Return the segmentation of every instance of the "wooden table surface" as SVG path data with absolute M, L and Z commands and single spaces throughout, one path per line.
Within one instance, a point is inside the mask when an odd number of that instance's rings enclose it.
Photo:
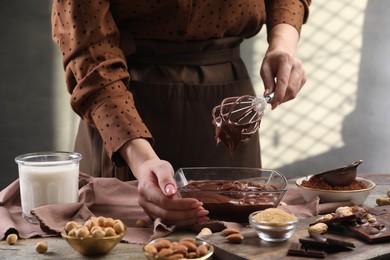
M 19 239 L 16 245 L 8 245 L 5 240 L 0 242 L 0 259 L 27 259 L 31 258 L 36 259 L 92 259 L 92 258 L 83 256 L 70 248 L 66 241 L 59 237 L 53 237 L 49 238 Z M 371 249 L 375 248 L 374 252 L 370 254 L 366 254 L 368 250 L 359 249 L 359 247 L 355 250 L 351 252 L 346 252 L 335 254 L 329 257 L 333 259 L 390 259 L 390 243 L 383 243 L 374 245 L 366 245 Z M 146 259 L 143 254 L 142 249 L 142 245 L 122 243 L 120 243 L 107 255 L 93 258 L 94 259 Z M 390 174 L 359 174 L 359 176 L 374 181 L 377 185 L 365 202 L 364 206 L 376 207 L 376 198 L 381 195 L 385 195 L 390 186 Z M 245 257 L 240 259 L 262 259 L 262 254 L 267 259 L 289 259 L 285 256 L 286 251 L 282 254 L 270 254 L 271 251 L 276 252 L 278 247 L 286 247 L 286 243 L 288 243 L 291 239 L 287 242 L 279 245 L 275 244 L 272 246 L 276 250 L 260 250 L 255 258 L 249 257 Z M 35 250 L 36 244 L 40 241 L 46 241 L 48 244 L 48 252 L 39 255 Z M 189 235 L 194 236 L 194 234 L 178 233 L 174 233 L 168 237 L 176 239 Z M 302 227 L 297 229 L 295 237 L 304 232 L 306 227 Z M 363 241 L 360 241 L 358 246 L 364 245 Z M 291 259 L 302 259 L 298 257 L 290 257 Z M 213 257 L 213 259 L 224 259 L 220 257 Z M 293 185 L 293 180 L 290 180 L 290 185 Z M 252 235 L 249 231 L 246 235 L 250 236 Z M 260 246 L 262 241 L 257 242 Z

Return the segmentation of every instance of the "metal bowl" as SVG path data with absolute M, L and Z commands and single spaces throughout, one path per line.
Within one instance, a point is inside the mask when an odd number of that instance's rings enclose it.
M 91 237 L 81 238 L 72 236 L 68 236 L 65 231 L 61 231 L 61 235 L 67 242 L 72 248 L 81 254 L 87 256 L 97 256 L 104 255 L 110 252 L 122 239 L 126 231 L 125 231 L 117 235 L 113 236 L 109 236 L 101 238 L 97 238 Z

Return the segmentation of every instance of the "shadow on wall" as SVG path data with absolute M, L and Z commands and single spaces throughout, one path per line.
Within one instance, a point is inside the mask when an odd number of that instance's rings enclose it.
M 364 21 L 362 50 L 359 71 L 359 75 L 356 106 L 353 112 L 346 117 L 343 123 L 342 135 L 345 146 L 337 149 L 329 150 L 328 152 L 283 166 L 278 169 L 288 177 L 293 177 L 306 175 L 330 169 L 339 167 L 360 159 L 364 161 L 362 165 L 358 167 L 358 173 L 390 173 L 390 111 L 388 106 L 390 97 L 390 67 L 389 63 L 390 57 L 390 34 L 387 27 L 390 22 L 390 6 L 386 0 L 370 0 L 367 4 Z
M 4 188 L 18 177 L 18 171 L 14 158 L 19 154 L 53 149 L 54 144 L 53 135 L 53 113 L 52 104 L 53 100 L 52 85 L 52 54 L 51 27 L 50 23 L 51 1 L 47 0 L 37 1 L 10 1 L 0 7 L 0 33 L 1 37 L 0 46 L 0 55 L 2 59 L 0 65 L 0 108 L 1 114 L 0 119 L 0 141 L 2 149 L 0 149 L 0 163 L 1 167 L 0 180 L 0 189 Z

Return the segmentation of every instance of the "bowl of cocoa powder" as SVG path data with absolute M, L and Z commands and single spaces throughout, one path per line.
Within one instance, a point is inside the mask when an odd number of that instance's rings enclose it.
M 321 203 L 331 202 L 335 202 L 350 201 L 358 205 L 362 205 L 376 185 L 375 183 L 367 179 L 356 177 L 354 181 L 350 185 L 344 186 L 339 186 L 331 185 L 324 180 L 320 178 L 316 178 L 316 175 L 311 175 L 309 176 L 303 177 L 296 180 L 296 184 L 298 189 L 300 193 L 306 201 L 310 201 L 317 196 L 319 197 Z

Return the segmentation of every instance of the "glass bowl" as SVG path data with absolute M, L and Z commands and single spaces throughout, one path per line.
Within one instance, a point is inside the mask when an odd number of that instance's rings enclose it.
M 255 211 L 278 206 L 287 189 L 287 180 L 281 173 L 274 170 L 255 168 L 213 167 L 199 167 L 195 168 L 182 168 L 175 172 L 175 180 L 178 186 L 178 196 L 185 198 L 195 198 L 202 202 L 205 209 L 209 211 L 209 215 L 210 219 L 216 220 L 247 223 L 249 214 Z
M 254 228 L 258 236 L 263 240 L 270 242 L 281 242 L 289 239 L 295 231 L 297 226 L 299 222 L 299 217 L 294 214 L 289 213 L 297 218 L 293 221 L 283 222 L 271 222 L 261 221 L 255 220 L 254 216 L 262 211 L 258 211 L 250 214 L 249 217 L 249 221 L 250 225 Z
M 72 248 L 81 254 L 87 256 L 99 256 L 104 255 L 110 252 L 122 239 L 126 231 L 121 233 L 114 236 L 110 236 L 99 238 L 89 237 L 81 238 L 67 235 L 65 231 L 61 231 L 61 235 L 67 242 Z
M 159 238 L 151 241 L 145 245 L 143 247 L 143 252 L 145 256 L 148 260 L 162 260 L 177 259 L 186 260 L 184 259 L 200 260 L 204 260 L 208 259 L 213 255 L 214 251 L 214 247 L 208 243 L 204 241 L 200 241 L 194 239 L 196 246 L 193 250 L 190 250 L 190 247 L 186 247 L 186 251 L 191 252 L 196 252 L 196 247 L 198 247 L 202 245 L 206 246 L 208 250 L 207 253 L 199 257 L 195 257 L 193 256 L 188 258 L 181 256 L 177 258 L 173 258 L 173 256 L 172 255 L 168 256 L 159 256 L 158 254 L 150 252 L 147 248 L 146 250 L 147 246 L 154 245 L 162 241 L 169 241 L 170 243 L 174 243 L 179 244 L 181 240 L 175 240 L 164 238 Z M 176 244 L 176 250 L 174 245 L 172 244 L 168 247 L 172 249 L 172 252 L 176 252 L 180 253 L 180 248 L 179 250 Z

